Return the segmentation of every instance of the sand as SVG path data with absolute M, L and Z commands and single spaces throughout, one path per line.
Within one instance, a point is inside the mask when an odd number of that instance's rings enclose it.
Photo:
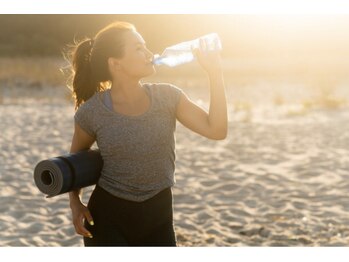
M 176 137 L 177 143 L 176 184 L 174 188 L 174 222 L 179 246 L 347 246 L 349 242 L 349 201 L 347 195 L 349 184 L 349 111 L 347 107 L 314 110 L 307 114 L 284 114 L 282 107 L 273 119 L 270 115 L 270 110 L 251 118 L 249 110 L 236 111 L 236 105 L 229 104 L 229 135 L 225 141 L 213 141 L 197 135 L 178 123 Z M 65 101 L 53 100 L 44 102 L 35 98 L 17 101 L 5 98 L 0 108 L 0 238 L 0 246 L 83 246 L 82 238 L 74 232 L 67 194 L 48 199 L 36 188 L 33 179 L 33 169 L 40 160 L 68 153 L 73 132 L 73 105 Z M 85 189 L 84 201 L 87 201 L 93 187 Z M 199 100 L 203 105 L 207 107 L 207 101 Z

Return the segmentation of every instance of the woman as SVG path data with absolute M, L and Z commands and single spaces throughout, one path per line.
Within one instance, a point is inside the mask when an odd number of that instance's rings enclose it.
M 202 67 L 207 72 L 210 82 L 211 97 L 209 114 L 192 102 L 181 89 L 173 85 L 164 83 L 157 84 L 141 83 L 142 78 L 152 75 L 155 71 L 152 61 L 153 53 L 147 49 L 144 41 L 133 25 L 125 22 L 116 22 L 103 29 L 92 39 L 84 40 L 77 45 L 72 53 L 73 77 L 73 93 L 76 103 L 75 128 L 70 151 L 72 153 L 89 149 L 96 140 L 105 164 L 101 176 L 86 206 L 81 202 L 81 189 L 69 193 L 73 222 L 76 232 L 84 237 L 84 246 L 176 246 L 176 238 L 173 224 L 172 187 L 175 183 L 174 175 L 175 167 L 175 142 L 174 133 L 177 120 L 193 131 L 208 138 L 217 140 L 224 139 L 227 134 L 227 108 L 219 52 L 205 52 L 205 45 L 201 42 L 201 47 L 193 51 Z

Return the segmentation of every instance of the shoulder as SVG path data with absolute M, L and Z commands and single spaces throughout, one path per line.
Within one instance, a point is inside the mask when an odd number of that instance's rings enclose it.
M 80 105 L 76 112 L 93 112 L 97 105 L 99 97 L 98 98 L 99 93 L 100 92 L 96 93 L 86 101 Z
M 178 87 L 173 84 L 167 83 L 147 83 L 148 86 L 156 103 L 160 108 L 167 109 L 172 113 L 170 114 L 175 114 L 182 92 L 183 93 L 182 89 Z
M 96 133 L 96 122 L 98 118 L 96 113 L 96 109 L 97 97 L 98 93 L 96 93 L 90 98 L 79 106 L 79 107 L 76 111 L 74 117 L 75 121 L 84 131 L 90 135 L 90 136 L 95 137 Z
M 100 96 L 102 92 L 96 92 L 95 94 L 82 104 L 83 105 L 86 107 L 94 107 L 98 104 L 98 100 L 100 97 L 98 96 Z
M 145 83 L 146 86 L 150 88 L 153 93 L 165 96 L 170 96 L 177 95 L 183 92 L 182 89 L 173 84 L 164 82 L 159 82 L 161 83 Z

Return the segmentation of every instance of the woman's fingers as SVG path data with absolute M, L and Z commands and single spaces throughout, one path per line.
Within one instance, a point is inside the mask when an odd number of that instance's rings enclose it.
M 205 71 L 210 72 L 221 71 L 220 52 L 219 50 L 211 50 L 210 51 L 209 46 L 205 41 L 205 40 L 200 38 L 199 41 L 199 47 L 191 47 L 191 50 L 194 56 L 198 61 Z
M 201 51 L 206 51 L 207 46 L 205 41 L 203 40 L 205 39 L 200 38 L 199 42 Z
M 75 228 L 76 232 L 77 233 L 83 236 L 92 238 L 93 237 L 91 233 L 84 227 L 84 220 L 85 218 L 83 214 L 81 214 L 74 223 Z
M 90 225 L 93 226 L 94 224 L 93 218 L 92 217 L 89 211 L 90 210 L 86 210 L 84 213 L 85 217 Z
M 198 48 L 196 48 L 193 46 L 191 46 L 191 51 L 195 58 L 196 57 L 198 56 Z
M 94 225 L 93 219 L 87 207 L 81 203 L 75 203 L 75 204 L 71 206 L 72 213 L 73 219 L 73 224 L 75 228 L 76 233 L 86 237 L 90 237 L 91 238 L 93 237 L 91 233 L 86 229 L 84 225 L 84 221 L 86 220 L 91 226 Z

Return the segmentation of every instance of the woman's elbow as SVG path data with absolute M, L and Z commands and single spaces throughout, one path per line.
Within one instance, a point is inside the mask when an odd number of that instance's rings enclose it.
M 227 137 L 227 135 L 223 135 L 221 136 L 217 136 L 212 139 L 216 140 L 225 140 Z
M 223 130 L 219 132 L 212 133 L 208 138 L 212 140 L 225 140 L 227 137 L 227 130 L 225 130 L 227 129 Z

